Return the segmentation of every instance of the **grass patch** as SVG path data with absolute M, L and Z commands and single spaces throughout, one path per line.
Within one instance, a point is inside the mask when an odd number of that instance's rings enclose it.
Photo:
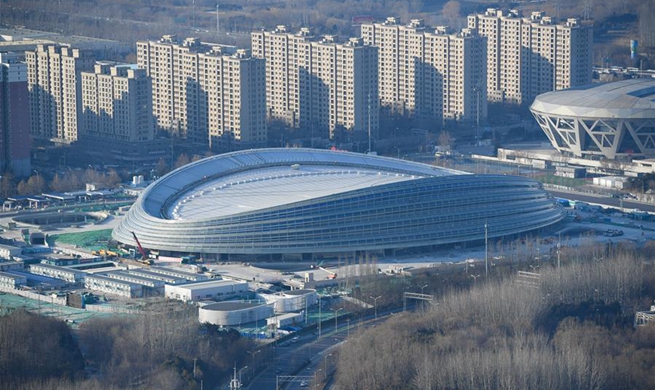
M 560 185 L 568 187 L 579 187 L 587 184 L 587 182 L 583 179 L 578 178 L 578 179 L 569 178 L 552 175 L 544 175 L 534 178 L 543 183 L 547 184 Z
M 80 248 L 91 250 L 106 249 L 108 241 L 111 239 L 111 235 L 112 229 L 106 229 L 102 230 L 88 231 L 77 233 L 66 233 L 53 235 L 49 236 L 48 241 L 50 243 L 60 243 L 72 245 L 75 245 Z

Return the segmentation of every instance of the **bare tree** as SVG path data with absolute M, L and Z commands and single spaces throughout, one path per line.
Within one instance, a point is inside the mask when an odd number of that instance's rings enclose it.
M 444 130 L 439 135 L 438 142 L 439 148 L 440 146 L 440 151 L 445 152 L 449 152 L 451 149 L 453 144 L 453 140 L 448 132 Z
M 185 154 L 181 154 L 176 161 L 175 164 L 174 168 L 176 169 L 188 164 L 190 162 L 189 157 Z
M 14 175 L 10 172 L 6 172 L 2 177 L 0 181 L 0 195 L 5 199 L 12 196 L 16 195 L 16 185 Z
M 156 174 L 159 178 L 160 177 L 164 175 L 170 171 L 170 169 L 168 165 L 164 159 L 162 158 L 161 157 L 155 169 L 156 170 Z

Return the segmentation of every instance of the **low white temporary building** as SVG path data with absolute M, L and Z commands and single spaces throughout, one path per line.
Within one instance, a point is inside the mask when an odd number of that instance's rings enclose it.
M 87 273 L 83 271 L 77 269 L 60 266 L 51 265 L 47 264 L 32 264 L 29 269 L 32 274 L 50 277 L 53 278 L 63 280 L 70 283 L 77 283 L 82 281 Z
M 304 320 L 304 313 L 284 313 L 286 314 L 277 315 L 273 317 L 268 318 L 267 323 L 270 326 L 274 325 L 277 329 L 288 326 L 291 326 L 302 323 Z
M 226 299 L 242 295 L 248 293 L 248 286 L 247 282 L 242 282 L 231 280 L 212 280 L 190 283 L 179 285 L 165 285 L 165 297 L 171 299 L 177 299 L 185 302 L 190 301 L 197 301 L 215 299 Z
M 11 259 L 16 256 L 20 256 L 22 252 L 22 248 L 8 245 L 0 244 L 0 258 L 7 259 Z
M 199 307 L 199 321 L 202 323 L 208 323 L 221 326 L 240 326 L 246 324 L 253 323 L 257 324 L 260 321 L 265 320 L 273 315 L 273 310 L 272 305 L 259 303 L 247 302 L 226 301 L 214 303 Z
M 27 281 L 26 277 L 12 274 L 3 272 L 0 272 L 0 286 L 5 287 L 13 288 L 15 289 L 20 287 L 18 286 L 26 285 Z
M 110 278 L 106 276 L 98 275 L 87 275 L 84 280 L 85 288 L 96 292 L 120 296 L 128 298 L 137 298 L 143 296 L 143 286 L 140 284 Z
M 608 176 L 604 177 L 597 177 L 593 178 L 593 184 L 597 186 L 616 189 L 620 190 L 625 188 L 629 182 L 629 178 L 625 177 L 613 176 Z
M 275 294 L 259 294 L 267 303 L 274 303 L 275 313 L 283 313 L 303 311 L 317 303 L 318 297 L 316 290 L 308 289 L 300 289 L 294 290 L 286 291 Z

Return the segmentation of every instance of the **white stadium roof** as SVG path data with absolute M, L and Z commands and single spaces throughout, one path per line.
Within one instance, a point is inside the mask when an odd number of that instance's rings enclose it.
M 359 189 L 426 177 L 460 175 L 464 172 L 402 160 L 336 151 L 324 151 L 308 149 L 261 149 L 231 154 L 227 157 L 216 156 L 192 163 L 165 176 L 165 180 L 148 188 L 143 197 L 145 209 L 152 215 L 171 220 L 204 220 L 272 207 Z
M 178 197 L 168 208 L 168 217 L 174 219 L 194 220 L 220 217 L 267 208 L 359 189 L 414 179 L 425 176 L 400 173 L 393 173 L 370 169 L 351 169 L 340 167 L 316 165 L 308 166 L 297 164 L 292 166 L 272 167 L 254 171 L 248 171 L 227 176 L 194 188 Z
M 531 110 L 550 115 L 565 117 L 592 118 L 615 118 L 632 119 L 651 118 L 655 117 L 655 79 L 639 78 L 609 83 L 595 84 L 541 94 L 537 97 L 532 105 Z

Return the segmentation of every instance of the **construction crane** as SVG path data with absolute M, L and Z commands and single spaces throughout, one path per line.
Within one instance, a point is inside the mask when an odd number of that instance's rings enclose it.
M 144 264 L 148 265 L 152 265 L 153 263 L 151 259 L 150 261 L 148 254 L 144 248 L 142 246 L 135 233 L 132 231 L 131 233 L 133 236 L 136 242 L 139 251 L 142 256 L 142 259 L 138 261 Z

